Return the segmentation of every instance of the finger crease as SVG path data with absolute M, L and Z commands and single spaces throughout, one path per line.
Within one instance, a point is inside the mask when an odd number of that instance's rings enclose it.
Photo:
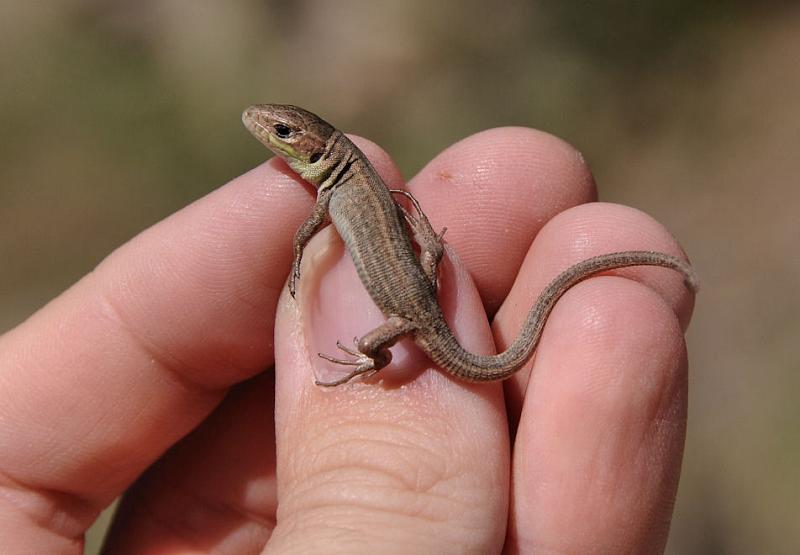
M 200 381 L 191 379 L 185 370 L 190 370 L 192 366 L 182 361 L 164 348 L 160 348 L 152 341 L 136 331 L 134 326 L 129 325 L 114 301 L 105 293 L 100 294 L 100 314 L 116 326 L 130 338 L 135 346 L 139 348 L 146 356 L 176 382 L 189 391 L 207 394 L 211 393 L 215 394 L 220 392 L 221 388 L 211 386 Z
M 37 486 L 15 478 L 0 469 L 0 500 L 6 501 L 38 528 L 56 535 L 77 545 L 82 545 L 84 533 L 102 510 L 97 504 L 84 497 L 68 492 L 49 487 Z

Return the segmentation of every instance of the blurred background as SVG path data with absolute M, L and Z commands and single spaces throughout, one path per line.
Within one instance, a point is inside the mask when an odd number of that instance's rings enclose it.
M 603 200 L 633 205 L 655 216 L 676 234 L 701 274 L 702 286 L 688 338 L 690 354 L 690 417 L 683 473 L 668 548 L 669 553 L 794 553 L 800 545 L 800 295 L 800 177 L 800 7 L 797 3 L 706 0 L 579 2 L 544 0 L 527 2 L 315 1 L 64 0 L 53 2 L 0 2 L 0 332 L 11 328 L 95 266 L 111 250 L 150 225 L 264 160 L 266 153 L 240 125 L 240 110 L 254 102 L 289 102 L 313 109 L 343 129 L 374 139 L 392 154 L 408 178 L 445 146 L 478 130 L 503 125 L 527 125 L 559 135 L 580 149 L 593 167 Z M 91 554 L 102 534 L 103 522 L 92 530 Z

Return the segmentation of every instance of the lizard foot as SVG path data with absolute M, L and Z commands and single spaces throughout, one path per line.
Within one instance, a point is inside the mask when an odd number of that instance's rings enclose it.
M 316 385 L 327 387 L 334 387 L 346 383 L 355 378 L 360 376 L 364 378 L 368 378 L 376 373 L 384 366 L 388 364 L 388 360 L 384 360 L 385 356 L 380 357 L 383 364 L 376 364 L 376 359 L 355 349 L 347 347 L 338 340 L 336 347 L 355 358 L 349 359 L 340 359 L 318 352 L 318 356 L 333 363 L 348 366 L 355 366 L 355 369 L 340 379 L 328 382 L 315 380 Z M 391 356 L 388 350 L 384 351 L 390 360 Z M 354 338 L 354 344 L 358 345 L 358 338 Z

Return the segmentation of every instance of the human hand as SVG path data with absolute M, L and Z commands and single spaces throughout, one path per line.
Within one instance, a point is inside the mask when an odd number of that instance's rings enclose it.
M 329 390 L 313 385 L 315 375 L 340 371 L 315 356 L 378 325 L 383 318 L 368 298 L 332 229 L 323 231 L 307 248 L 297 303 L 282 291 L 292 256 L 291 238 L 314 202 L 310 192 L 283 163 L 273 159 L 134 238 L 73 287 L 0 340 L 0 537 L 9 552 L 79 553 L 83 533 L 101 509 L 129 487 L 106 546 L 109 553 L 230 552 L 380 552 L 652 552 L 664 548 L 679 474 L 686 420 L 686 357 L 682 334 L 693 303 L 678 274 L 658 268 L 630 268 L 585 281 L 563 296 L 549 319 L 532 366 L 504 384 L 468 385 L 432 369 L 426 358 L 405 342 L 394 348 L 394 362 L 369 383 L 354 383 Z M 547 135 L 524 129 L 498 129 L 472 136 L 438 156 L 409 185 L 437 229 L 447 225 L 447 243 L 458 256 L 442 263 L 439 298 L 464 346 L 480 353 L 509 345 L 539 291 L 562 269 L 591 255 L 636 248 L 681 253 L 665 229 L 641 212 L 615 205 L 593 203 L 594 185 L 589 171 L 572 148 Z M 392 189 L 399 186 L 399 173 L 374 145 L 358 141 Z M 483 315 L 498 309 L 491 331 Z

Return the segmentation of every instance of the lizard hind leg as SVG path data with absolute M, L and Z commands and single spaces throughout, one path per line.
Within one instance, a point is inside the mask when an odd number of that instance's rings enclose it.
M 410 193 L 404 190 L 390 189 L 391 193 L 404 196 L 411 202 L 418 215 L 416 218 L 400 204 L 396 203 L 397 207 L 411 230 L 414 238 L 421 250 L 419 260 L 424 272 L 435 290 L 438 288 L 438 266 L 444 254 L 443 236 L 447 229 L 446 227 L 437 233 L 433 228 L 429 220 L 423 211 L 417 199 Z
M 335 364 L 355 367 L 352 371 L 341 378 L 331 381 L 314 380 L 317 385 L 325 387 L 334 387 L 348 382 L 357 377 L 367 378 L 375 374 L 391 362 L 392 356 L 389 349 L 397 340 L 413 331 L 417 327 L 410 320 L 397 316 L 391 316 L 383 324 L 367 333 L 359 339 L 354 337 L 354 348 L 348 347 L 337 340 L 337 347 L 353 358 L 337 358 L 318 352 L 318 356 Z

